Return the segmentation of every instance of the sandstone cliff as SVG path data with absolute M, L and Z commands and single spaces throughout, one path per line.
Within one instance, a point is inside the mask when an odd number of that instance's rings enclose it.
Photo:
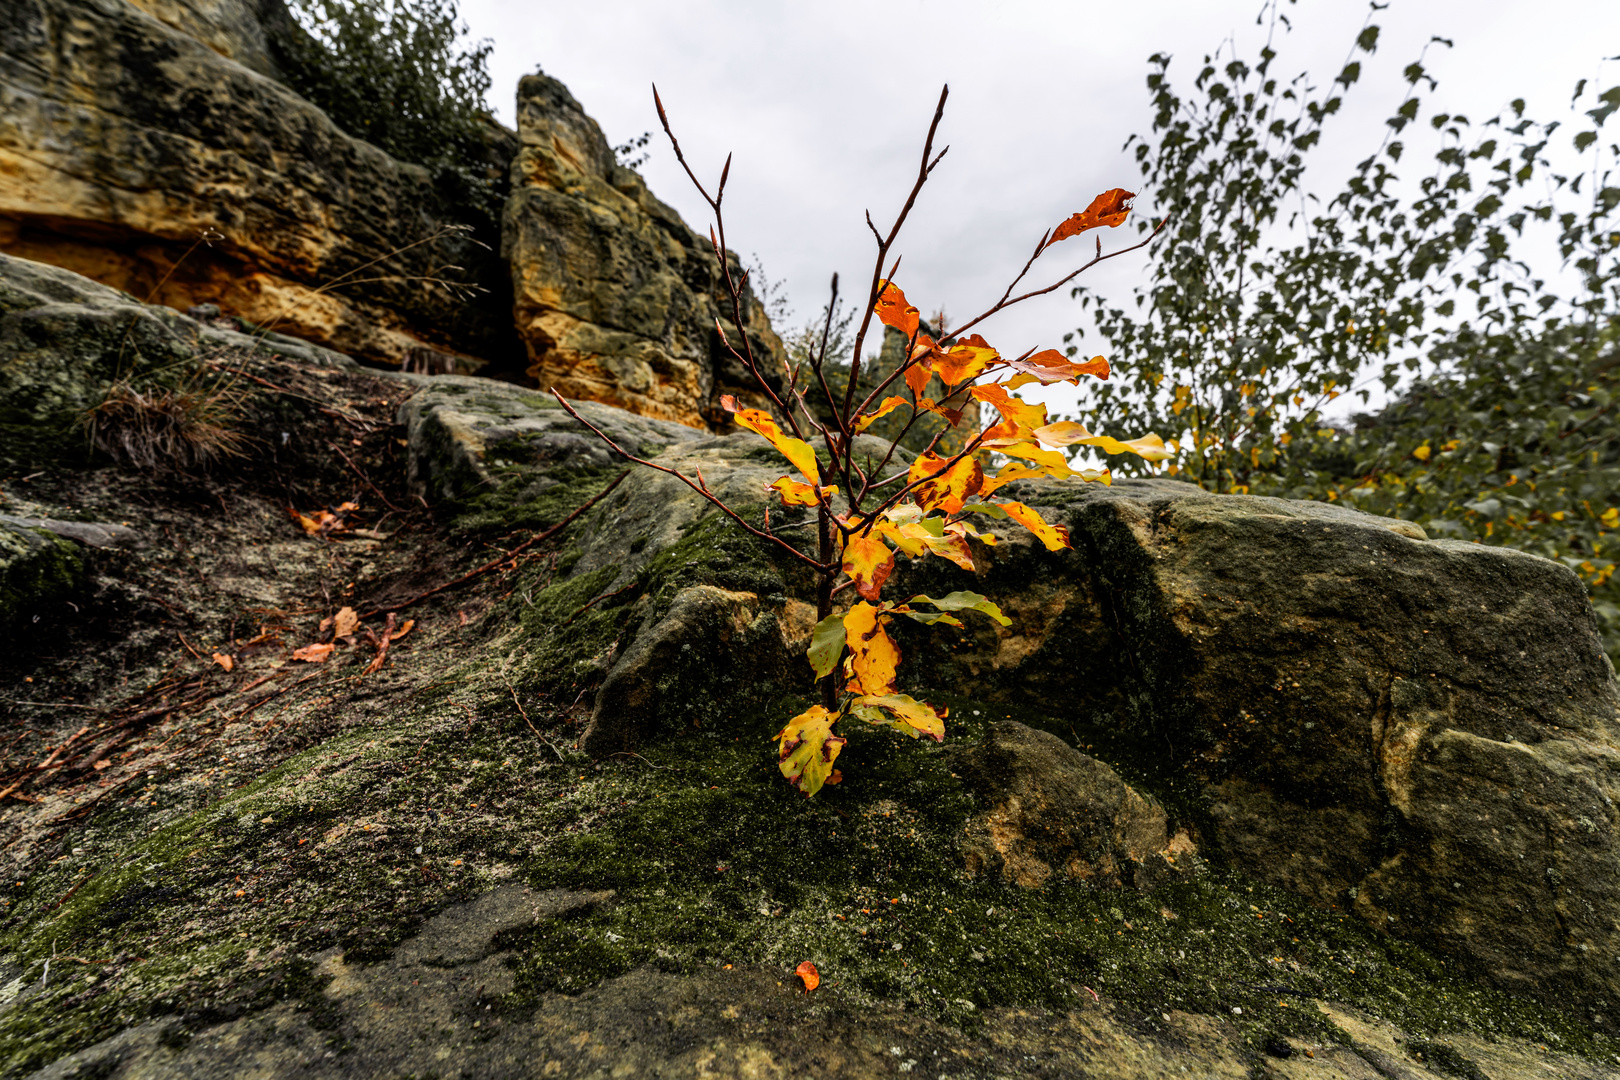
M 729 356 L 715 327 L 717 318 L 734 344 L 741 346 L 710 243 L 649 192 L 640 175 L 618 165 L 601 130 L 560 82 L 540 74 L 523 78 L 518 95 L 520 150 L 512 166 L 512 189 L 503 225 L 503 252 L 512 265 L 517 326 L 528 351 L 530 376 L 568 396 L 615 404 L 641 414 L 694 426 L 723 425 L 717 399 L 722 391 L 755 400 L 759 395 L 745 369 Z M 782 346 L 751 292 L 745 299 L 743 318 L 763 374 L 774 380 L 782 373 Z M 732 255 L 732 273 L 742 271 Z
M 142 0 L 142 10 L 127 0 L 18 0 L 0 6 L 0 251 L 65 267 L 138 296 L 183 309 L 208 301 L 244 319 L 358 356 L 398 364 L 425 348 L 447 354 L 468 371 L 487 363 L 510 368 L 519 350 L 509 322 L 510 287 L 499 259 L 466 232 L 445 232 L 459 222 L 438 212 L 432 177 L 341 131 L 326 115 L 275 81 L 260 17 L 275 12 L 272 0 Z M 483 291 L 450 288 L 439 281 L 461 282 Z

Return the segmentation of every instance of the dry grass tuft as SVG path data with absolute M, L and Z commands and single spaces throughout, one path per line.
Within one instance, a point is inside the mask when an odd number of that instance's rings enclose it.
M 110 386 L 102 401 L 86 413 L 85 424 L 93 446 L 122 463 L 152 470 L 207 468 L 226 459 L 244 457 L 252 440 L 239 431 L 246 395 L 230 377 L 209 377 L 202 367 L 178 385 L 153 384 L 139 387 L 121 379 Z

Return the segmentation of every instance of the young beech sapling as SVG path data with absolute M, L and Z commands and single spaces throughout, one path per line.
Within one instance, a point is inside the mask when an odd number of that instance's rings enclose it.
M 700 472 L 694 477 L 625 452 L 552 391 L 564 408 L 627 459 L 679 478 L 730 517 L 739 527 L 811 568 L 818 583 L 818 617 L 807 655 L 819 681 L 821 701 L 787 723 L 776 735 L 781 773 L 807 797 L 841 778 L 834 764 L 846 740 L 834 731 L 847 718 L 891 727 L 913 738 L 943 740 L 945 712 L 897 690 L 899 651 L 885 628 L 894 618 L 961 626 L 958 615 L 971 610 L 1005 625 L 1011 621 L 987 597 L 972 591 L 884 600 L 881 593 L 899 553 L 913 559 L 936 555 L 972 572 L 970 540 L 993 545 L 997 536 L 975 522 L 1011 521 L 1032 532 L 1050 551 L 1069 547 L 1068 532 L 1022 503 L 996 496 L 1011 481 L 1033 478 L 1110 482 L 1109 469 L 1073 469 L 1061 448 L 1084 444 L 1108 454 L 1132 453 L 1155 462 L 1169 456 L 1160 437 L 1150 434 L 1128 442 L 1092 433 L 1077 421 L 1048 422 L 1045 405 L 1026 402 L 1015 393 L 1023 386 L 1109 377 L 1104 357 L 1075 362 L 1053 348 L 1005 357 L 972 329 L 989 317 L 1019 302 L 1055 291 L 1095 264 L 1148 244 L 1158 230 L 1136 245 L 1105 255 L 1099 238 L 1093 258 L 1044 287 L 1013 295 L 1034 264 L 1054 244 L 1092 229 L 1123 224 L 1134 194 L 1115 188 L 1041 236 L 1025 265 L 997 301 L 981 314 L 933 338 L 921 331 L 919 312 L 892 281 L 899 259 L 883 272 L 902 226 L 927 179 L 947 151 L 932 151 L 949 88 L 941 93 L 910 194 L 886 235 L 867 220 L 878 247 L 843 392 L 835 395 L 825 376 L 827 329 L 810 357 L 787 364 L 782 393 L 761 375 L 748 337 L 735 347 L 716 323 L 726 348 L 753 376 L 770 409 L 741 407 L 731 396 L 720 399 L 739 425 L 761 435 L 785 457 L 793 470 L 768 486 L 783 506 L 813 509 L 818 530 L 814 556 L 770 531 L 749 523 L 710 490 Z M 967 394 L 997 411 L 1001 421 L 964 439 L 958 452 L 938 454 L 939 436 L 909 465 L 892 462 L 896 448 L 919 416 L 933 412 L 952 430 L 964 415 L 923 395 L 935 375 L 958 402 Z M 730 157 L 712 197 L 688 165 L 654 88 L 658 116 L 680 162 L 715 214 L 710 239 L 737 326 L 743 326 L 744 277 L 732 278 L 721 206 Z M 907 337 L 906 360 L 857 401 L 862 348 L 874 317 Z M 880 454 L 855 454 L 856 438 L 878 418 L 907 409 L 911 418 Z M 841 611 L 839 597 L 849 588 L 860 599 Z M 838 280 L 834 275 L 827 321 L 837 306 Z M 826 407 L 811 407 L 818 394 Z

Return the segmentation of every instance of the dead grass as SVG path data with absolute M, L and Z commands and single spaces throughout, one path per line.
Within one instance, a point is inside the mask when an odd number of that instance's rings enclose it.
M 245 456 L 252 440 L 240 430 L 248 393 L 230 373 L 218 373 L 201 364 L 189 375 L 172 385 L 156 381 L 140 385 L 124 380 L 114 381 L 100 402 L 86 413 L 84 423 L 91 442 L 99 450 L 121 463 L 155 471 L 205 470 L 225 460 Z

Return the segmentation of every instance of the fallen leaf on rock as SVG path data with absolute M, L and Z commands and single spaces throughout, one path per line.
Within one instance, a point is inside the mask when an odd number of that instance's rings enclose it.
M 325 662 L 335 648 L 332 644 L 316 643 L 296 649 L 291 656 L 293 660 L 315 663 Z
M 216 651 L 212 656 L 213 661 L 220 666 L 227 672 L 233 671 L 235 660 L 230 656 Z
M 802 980 L 806 994 L 816 989 L 821 981 L 819 973 L 815 965 L 808 960 L 799 964 L 796 969 L 796 975 Z
M 397 642 L 409 633 L 414 627 L 415 623 L 415 619 L 407 619 L 399 630 L 395 631 L 389 635 L 390 642 Z
M 288 506 L 288 512 L 292 519 L 298 522 L 308 535 L 324 537 L 350 529 L 345 520 L 349 514 L 359 509 L 358 503 L 347 501 L 332 510 L 317 510 L 306 514 Z
M 340 638 L 352 635 L 359 624 L 360 620 L 354 609 L 346 606 L 340 609 L 333 620 L 334 637 Z
M 98 771 L 105 770 L 111 766 L 110 760 L 105 759 L 101 759 L 93 762 L 93 768 Z

